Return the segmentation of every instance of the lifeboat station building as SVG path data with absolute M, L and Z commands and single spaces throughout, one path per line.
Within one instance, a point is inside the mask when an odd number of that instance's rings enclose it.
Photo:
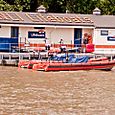
M 84 35 L 88 35 L 89 40 L 89 44 L 94 44 L 94 53 L 115 53 L 115 16 L 111 15 L 107 15 L 95 14 L 96 13 L 90 14 L 81 14 L 61 13 L 57 13 L 37 12 L 8 12 L 0 11 L 0 51 L 11 51 L 13 46 L 15 46 L 24 47 L 25 43 L 27 46 L 29 43 L 29 47 L 44 47 L 45 42 L 44 42 L 46 38 L 48 39 L 51 44 L 55 47 L 59 47 L 60 42 L 59 44 L 60 39 L 63 39 L 63 44 L 64 44 L 69 48 L 75 48 L 81 46 L 83 43 Z

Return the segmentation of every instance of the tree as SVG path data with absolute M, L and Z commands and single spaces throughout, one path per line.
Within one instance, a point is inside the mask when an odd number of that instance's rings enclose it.
M 101 0 L 101 7 L 100 5 L 102 12 L 102 14 L 106 14 L 111 15 L 109 14 L 114 15 L 115 15 L 115 0 Z
M 41 5 L 43 5 L 44 1 L 43 3 L 43 0 L 31 0 L 30 5 L 30 10 L 31 12 L 35 12 L 37 8 Z M 46 2 L 46 4 L 47 4 L 47 3 Z
M 91 14 L 94 9 L 94 8 L 98 6 L 100 2 L 100 0 L 71 0 L 73 1 L 69 0 L 67 2 L 67 10 L 72 13 L 78 13 L 87 14 Z
M 4 11 L 11 11 L 12 10 L 12 6 L 8 4 L 8 3 L 3 0 L 1 0 L 0 3 L 0 10 L 2 11 L 6 10 Z
M 7 10 L 7 9 L 11 11 L 28 11 L 30 8 L 30 4 L 31 0 L 1 0 L 3 5 L 4 5 L 2 10 Z
M 30 0 L 15 0 L 14 3 L 14 10 L 17 11 L 22 11 L 30 9 Z
M 48 5 L 48 12 L 62 13 L 66 12 L 66 0 L 49 0 Z
M 0 0 L 0 10 L 7 11 L 24 11 L 35 12 L 38 6 L 39 7 L 40 5 L 44 5 L 46 8 L 48 12 L 61 13 L 66 13 L 64 12 L 69 11 L 71 13 L 75 13 L 88 14 L 92 14 L 93 10 L 97 7 L 101 10 L 102 14 L 110 14 L 114 15 L 115 13 L 115 0 Z

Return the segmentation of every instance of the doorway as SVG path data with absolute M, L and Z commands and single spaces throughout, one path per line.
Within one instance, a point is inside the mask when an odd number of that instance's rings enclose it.
M 74 31 L 74 47 L 81 47 L 82 39 L 82 29 L 78 28 L 75 28 Z

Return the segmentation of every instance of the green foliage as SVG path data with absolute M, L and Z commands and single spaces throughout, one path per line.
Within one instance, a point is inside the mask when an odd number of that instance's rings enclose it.
M 6 3 L 5 1 L 1 0 L 0 1 L 0 11 L 7 10 L 5 11 L 9 11 L 12 10 L 12 6 Z
M 99 0 L 71 0 L 73 1 L 69 0 L 67 2 L 67 10 L 70 12 L 74 13 L 78 13 L 87 14 L 92 13 L 92 11 L 93 11 L 95 7 L 97 7 L 99 2 L 101 1 Z
M 7 11 L 22 11 L 30 9 L 30 4 L 31 0 L 1 0 L 0 3 L 0 10 Z
M 115 0 L 102 0 L 101 3 L 101 9 L 103 13 L 104 14 L 106 14 L 111 15 L 109 14 L 114 15 L 115 13 Z
M 47 9 L 48 13 L 49 12 L 61 13 L 66 11 L 66 0 L 40 0 L 36 3 L 38 3 L 37 7 L 41 6 L 39 5 L 44 5 Z
M 35 12 L 35 11 L 40 5 L 44 5 L 46 8 L 48 12 L 62 13 L 66 13 L 64 12 L 69 11 L 71 13 L 77 13 L 88 14 L 92 14 L 92 11 L 96 8 L 94 7 L 98 7 L 102 12 L 102 14 L 110 14 L 114 15 L 115 13 L 115 0 L 0 0 L 0 10 L 3 11 L 28 11 Z
M 23 11 L 23 9 L 27 9 L 26 10 L 30 9 L 30 5 L 28 4 L 30 4 L 30 0 L 15 0 L 14 3 L 14 10 L 17 11 Z

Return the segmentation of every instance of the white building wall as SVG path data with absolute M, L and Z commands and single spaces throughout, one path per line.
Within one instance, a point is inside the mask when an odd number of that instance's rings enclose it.
M 93 36 L 94 40 L 94 43 L 97 45 L 115 45 L 115 41 L 108 41 L 107 38 L 109 36 L 115 36 L 115 29 L 95 29 L 94 32 L 94 38 Z M 101 30 L 108 30 L 108 35 L 101 35 Z
M 51 43 L 59 44 L 60 39 L 62 38 L 64 41 L 64 43 L 69 44 L 71 44 L 71 42 L 74 43 L 74 29 L 72 28 L 46 28 L 46 36 L 49 40 L 50 38 Z
M 105 45 L 109 46 L 109 48 L 95 48 L 95 53 L 101 53 L 110 54 L 108 53 L 113 54 L 114 53 L 115 55 L 115 48 L 113 48 L 110 46 L 115 45 L 115 41 L 108 41 L 107 38 L 109 36 L 115 36 L 115 29 L 95 29 L 94 32 L 93 42 L 96 46 L 97 45 L 105 46 L 103 45 L 107 46 Z M 101 30 L 107 30 L 108 31 L 108 35 L 101 35 Z
M 95 29 L 94 34 L 94 41 L 93 41 L 95 45 L 107 45 L 108 40 L 107 42 L 107 36 L 103 35 L 101 35 L 101 29 Z
M 0 37 L 9 37 L 7 38 L 11 37 L 11 27 L 1 26 L 0 31 Z
M 49 40 L 50 38 L 51 43 L 53 43 L 58 44 L 60 39 L 62 38 L 63 39 L 65 44 L 71 44 L 71 41 L 73 45 L 74 43 L 74 28 L 66 28 L 62 27 L 64 28 L 56 27 L 47 27 L 45 28 L 46 36 Z M 19 27 L 19 40 L 21 37 L 21 42 L 25 42 L 25 38 L 27 38 L 30 43 L 44 43 L 44 38 L 28 38 L 28 31 L 38 31 L 38 29 L 34 29 L 34 27 Z M 0 29 L 0 37 L 11 37 L 11 27 L 9 26 L 2 26 Z M 82 38 L 85 32 L 86 33 L 92 34 L 93 32 L 93 30 L 92 29 L 84 28 L 82 32 Z M 115 31 L 110 32 L 113 34 L 114 32 Z
M 109 32 L 108 33 L 110 34 L 107 36 L 115 36 L 115 29 L 110 29 L 108 30 Z M 115 45 L 115 41 L 108 41 L 107 43 L 110 45 Z
M 71 29 L 67 28 L 49 28 L 47 27 L 45 28 L 46 36 L 49 40 L 51 43 L 59 44 L 59 40 L 62 38 L 64 41 L 64 43 L 69 44 L 71 43 L 71 40 L 73 44 L 74 42 L 74 30 L 72 27 Z M 20 27 L 19 30 L 19 39 L 21 36 L 21 42 L 25 42 L 25 36 L 27 38 L 29 42 L 34 43 L 44 43 L 44 38 L 28 38 L 28 31 L 38 31 L 38 29 L 34 29 L 33 27 L 27 27 L 29 28 L 25 27 Z
M 44 38 L 28 38 L 28 33 L 29 31 L 33 31 L 37 32 L 38 30 L 39 29 L 34 29 L 34 27 L 20 27 L 19 32 L 19 38 L 21 38 L 21 42 L 25 42 L 25 38 L 29 41 L 27 42 L 34 43 L 44 43 Z
M 74 28 L 67 28 L 51 27 L 46 27 L 45 29 L 46 35 L 46 39 L 47 37 L 52 44 L 56 43 L 54 44 L 59 44 L 59 42 L 61 38 L 63 39 L 65 44 L 72 44 L 70 43 L 74 44 Z M 34 29 L 34 27 L 20 27 L 19 30 L 19 39 L 21 36 L 21 42 L 25 42 L 25 37 L 27 38 L 29 42 L 34 43 L 44 43 L 44 38 L 28 38 L 28 31 L 38 31 L 38 29 Z M 87 33 L 93 36 L 93 29 L 83 28 L 82 31 L 83 29 L 82 34 L 82 38 L 85 32 L 86 33 Z

